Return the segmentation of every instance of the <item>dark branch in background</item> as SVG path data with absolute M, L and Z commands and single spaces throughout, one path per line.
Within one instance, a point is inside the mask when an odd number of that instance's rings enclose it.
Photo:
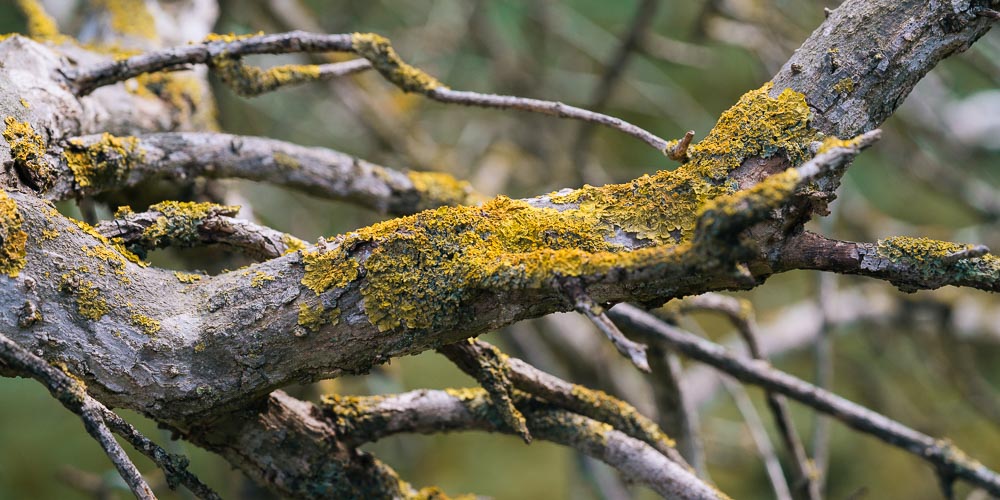
M 169 486 L 173 489 L 178 484 L 182 484 L 198 497 L 207 500 L 219 499 L 218 495 L 186 469 L 188 462 L 186 458 L 170 454 L 144 436 L 130 424 L 99 402 L 88 395 L 83 384 L 44 360 L 34 355 L 4 336 L 0 334 L 0 371 L 12 370 L 13 374 L 31 377 L 46 386 L 50 393 L 66 408 L 80 417 L 88 431 L 101 446 L 136 497 L 142 499 L 154 499 L 155 495 L 110 432 L 113 431 L 123 437 L 139 451 L 148 457 L 164 471 Z
M 342 52 L 355 53 L 367 59 L 386 79 L 406 92 L 415 92 L 441 102 L 490 108 L 528 111 L 608 126 L 639 139 L 660 151 L 665 151 L 672 143 L 621 119 L 557 102 L 510 96 L 451 90 L 426 73 L 403 62 L 385 38 L 371 34 L 347 34 L 326 35 L 297 31 L 288 33 L 234 38 L 225 37 L 211 38 L 199 44 L 187 45 L 144 54 L 90 68 L 84 68 L 66 76 L 78 96 L 83 96 L 100 87 L 152 72 L 182 69 L 192 64 L 209 64 L 215 67 L 221 66 L 225 72 L 241 70 L 233 67 L 242 56 L 256 54 L 276 54 L 302 52 Z M 238 90 L 262 85 L 270 90 L 282 85 L 282 78 L 257 68 L 226 79 L 247 81 L 235 84 Z M 297 65 L 290 83 L 301 83 L 306 76 L 301 75 L 305 67 Z M 367 68 L 356 67 L 356 72 Z
M 792 459 L 796 476 L 792 485 L 798 496 L 817 500 L 822 497 L 820 490 L 801 439 L 796 431 L 784 397 L 769 391 L 765 391 L 767 402 L 782 440 Z M 759 346 L 757 327 L 753 317 L 752 305 L 747 301 L 713 293 L 709 293 L 686 300 L 679 306 L 682 311 L 705 310 L 724 314 L 736 328 L 746 344 L 751 357 L 758 360 L 768 361 Z
M 330 396 L 323 400 L 324 415 L 352 445 L 358 445 L 398 433 L 434 433 L 457 430 L 485 430 L 493 432 L 518 433 L 502 424 L 488 393 L 481 389 L 439 391 L 421 390 L 389 396 Z M 618 469 L 629 481 L 647 486 L 666 498 L 690 499 L 729 498 L 703 482 L 681 465 L 669 459 L 651 446 L 608 425 L 552 405 L 531 395 L 516 393 L 515 403 L 524 415 L 533 436 L 577 449 Z
M 1000 475 L 971 459 L 966 454 L 946 440 L 935 439 L 841 397 L 771 367 L 766 362 L 739 358 L 727 353 L 723 347 L 665 323 L 636 307 L 626 304 L 621 304 L 609 310 L 609 316 L 621 326 L 651 343 L 662 342 L 690 358 L 709 365 L 740 380 L 784 395 L 817 410 L 830 415 L 853 428 L 876 437 L 889 444 L 909 452 L 933 465 L 939 475 L 947 480 L 962 479 L 995 495 L 1000 495 Z
M 594 90 L 587 109 L 602 110 L 607 104 L 624 73 L 630 59 L 641 44 L 654 18 L 660 0 L 638 0 L 638 4 L 623 39 L 608 62 L 604 65 L 605 70 L 597 86 Z M 589 123 L 580 124 L 572 149 L 573 153 L 572 158 L 576 169 L 579 173 L 585 164 L 593 134 L 593 126 Z

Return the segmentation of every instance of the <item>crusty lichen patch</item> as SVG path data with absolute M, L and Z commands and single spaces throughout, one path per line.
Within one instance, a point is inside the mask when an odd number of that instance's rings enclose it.
M 956 284 L 968 279 L 992 279 L 1000 273 L 1000 258 L 989 254 L 973 258 L 957 258 L 962 254 L 974 249 L 976 245 L 954 243 L 924 238 L 898 236 L 879 240 L 877 244 L 878 256 L 895 264 L 907 266 L 925 284 Z M 917 289 L 905 284 L 895 283 L 905 291 L 913 291 Z M 869 260 L 861 265 L 871 265 Z
M 836 83 L 833 88 L 834 92 L 840 94 L 847 94 L 852 93 L 855 87 L 855 83 L 853 79 L 849 78 L 843 78 Z
M 181 283 L 188 284 L 192 284 L 197 282 L 203 279 L 203 276 L 199 274 L 187 273 L 177 271 L 173 272 L 175 278 Z
M 784 155 L 792 165 L 808 159 L 810 143 L 821 138 L 809 125 L 810 111 L 802 95 L 788 90 L 770 99 L 770 84 L 744 95 L 734 107 L 722 114 L 716 126 L 703 141 L 689 147 L 690 161 L 673 172 L 664 171 L 626 183 L 550 194 L 546 203 L 531 204 L 501 196 L 478 207 L 466 206 L 441 208 L 381 223 L 349 234 L 324 247 L 302 252 L 306 271 L 301 284 L 319 294 L 331 288 L 341 288 L 363 275 L 361 289 L 368 320 L 382 331 L 397 328 L 438 328 L 458 324 L 460 305 L 482 290 L 538 288 L 559 276 L 599 275 L 623 268 L 670 264 L 689 250 L 699 217 L 707 210 L 729 214 L 741 201 L 732 198 L 709 205 L 710 201 L 734 193 L 736 187 L 726 176 L 749 158 Z M 742 203 L 768 207 L 787 196 L 797 177 L 793 170 L 757 186 Z M 640 249 L 627 252 L 621 242 L 627 240 Z
M 172 112 L 182 116 L 194 113 L 202 109 L 204 101 L 204 90 L 200 79 L 192 74 L 184 73 L 165 73 L 161 72 L 144 74 L 126 83 L 125 87 L 127 91 L 140 97 L 157 98 L 169 104 Z
M 352 38 L 352 45 L 356 53 L 371 62 L 373 67 L 383 75 L 386 79 L 406 92 L 425 93 L 437 88 L 447 88 L 439 81 L 425 72 L 406 63 L 399 57 L 388 39 L 380 35 L 372 33 L 353 33 Z
M 98 141 L 88 145 L 77 139 L 71 140 L 68 147 L 63 153 L 69 169 L 73 172 L 75 183 L 82 192 L 96 192 L 108 187 L 120 185 L 126 178 L 134 162 L 143 160 L 144 152 L 138 145 L 138 140 L 133 137 L 119 137 L 104 133 Z
M 413 188 L 419 195 L 418 211 L 443 206 L 449 206 L 475 204 L 485 200 L 477 193 L 467 181 L 457 179 L 453 176 L 442 172 L 432 172 L 410 171 L 406 174 L 413 184 Z
M 0 189 L 0 273 L 15 279 L 26 264 L 26 249 L 27 233 L 22 230 L 23 218 L 14 199 L 10 198 L 4 190 Z
M 8 116 L 4 119 L 6 127 L 2 135 L 9 145 L 12 158 L 17 169 L 34 190 L 41 191 L 47 190 L 54 183 L 54 173 L 46 158 L 47 144 L 43 137 L 27 122 L 21 122 L 12 116 Z
M 283 254 L 285 255 L 306 249 L 309 245 L 303 240 L 289 234 L 283 234 L 281 240 L 286 249 Z
M 109 313 L 111 309 L 107 301 L 102 295 L 100 290 L 94 282 L 84 277 L 91 271 L 85 266 L 80 266 L 61 276 L 60 289 L 65 292 L 73 294 L 75 298 L 78 312 L 82 317 L 95 321 L 99 320 L 105 315 Z
M 332 308 L 328 309 L 321 304 L 312 306 L 305 303 L 300 303 L 297 324 L 311 331 L 317 331 L 326 325 L 336 325 L 339 321 L 339 317 L 341 312 L 339 308 Z
M 153 336 L 161 330 L 161 323 L 158 321 L 148 316 L 134 311 L 130 316 L 130 322 L 141 329 L 143 333 L 149 336 Z

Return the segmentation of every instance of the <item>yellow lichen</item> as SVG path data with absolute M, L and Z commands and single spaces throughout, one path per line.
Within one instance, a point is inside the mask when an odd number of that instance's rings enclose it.
M 241 58 L 228 56 L 224 54 L 212 59 L 211 66 L 222 81 L 240 95 L 249 97 L 268 92 L 282 86 L 303 83 L 318 80 L 322 74 L 318 65 L 282 65 L 267 69 L 263 69 L 256 66 L 245 64 Z
M 251 280 L 251 286 L 254 288 L 261 288 L 266 283 L 275 281 L 276 277 L 258 270 L 253 273 Z
M 142 330 L 146 335 L 153 336 L 161 330 L 161 323 L 154 319 L 141 313 L 133 312 L 130 316 L 130 320 L 132 324 L 142 329 Z
M 58 230 L 52 229 L 42 229 L 42 235 L 41 240 L 46 241 L 51 240 L 57 238 L 60 234 Z
M 324 326 L 329 324 L 335 325 L 339 322 L 340 308 L 333 308 L 328 310 L 321 303 L 313 306 L 300 302 L 297 324 L 311 331 L 317 331 Z
M 77 311 L 83 317 L 94 321 L 98 320 L 110 312 L 111 308 L 107 302 L 101 295 L 100 291 L 92 281 L 81 278 L 79 274 L 85 274 L 90 271 L 85 267 L 80 267 L 68 273 L 63 274 L 60 289 L 71 293 L 76 297 Z
M 207 347 L 207 345 L 203 342 L 199 342 L 195 344 L 193 348 L 194 352 L 199 353 L 204 352 Z
M 833 89 L 835 93 L 842 94 L 847 94 L 853 92 L 855 86 L 855 82 L 850 78 L 843 78 L 834 85 Z
M 14 199 L 10 198 L 4 190 L 0 189 L 0 273 L 15 279 L 26 264 L 26 249 L 27 233 L 22 230 L 23 218 Z
M 204 38 L 204 42 L 223 42 L 230 43 L 236 41 L 263 35 L 265 33 L 261 31 L 256 33 L 237 35 L 233 33 L 224 34 L 210 33 Z
M 292 156 L 282 152 L 278 151 L 273 153 L 272 157 L 276 165 L 289 170 L 297 170 L 301 168 L 301 165 L 297 159 Z
M 326 247 L 303 252 L 305 271 L 301 284 L 319 294 L 328 289 L 345 287 L 360 276 L 358 259 L 363 260 L 364 280 L 361 291 L 369 321 L 383 331 L 399 327 L 422 328 L 449 326 L 464 320 L 456 315 L 462 303 L 482 290 L 530 288 L 542 286 L 558 276 L 599 275 L 623 268 L 674 263 L 690 248 L 698 219 L 706 210 L 727 211 L 730 205 L 720 202 L 709 206 L 709 201 L 733 193 L 736 188 L 726 177 L 748 158 L 784 155 L 792 165 L 807 159 L 809 144 L 820 137 L 808 124 L 810 113 L 803 96 L 788 89 L 772 100 L 769 84 L 744 96 L 734 107 L 723 114 L 715 128 L 703 141 L 689 148 L 690 161 L 675 171 L 641 177 L 627 184 L 591 187 L 548 196 L 548 207 L 499 197 L 478 207 L 468 206 L 440 208 L 377 224 L 342 237 Z M 756 187 L 744 201 L 766 205 L 779 201 L 794 188 L 794 169 Z M 619 242 L 625 239 L 642 248 L 626 252 Z
M 46 12 L 44 8 L 38 0 L 17 0 L 18 7 L 25 16 L 27 23 L 27 33 L 33 38 L 41 40 L 59 39 L 60 35 L 58 27 L 54 19 Z
M 98 141 L 88 145 L 78 140 L 71 140 L 69 147 L 62 153 L 68 166 L 73 173 L 75 181 L 78 187 L 85 191 L 92 190 L 100 190 L 106 187 L 119 185 L 127 176 L 133 163 L 144 159 L 144 151 L 138 147 L 138 140 L 133 137 L 119 137 L 104 133 Z
M 89 255 L 100 258 L 122 270 L 126 267 L 126 261 L 144 267 L 148 265 L 132 252 L 126 249 L 122 242 L 118 239 L 112 240 L 108 239 L 87 223 L 85 221 L 69 218 L 71 222 L 85 233 L 97 239 L 103 246 L 98 250 L 94 246 Z M 66 228 L 72 230 L 72 226 L 66 226 Z
M 149 11 L 144 0 L 96 0 L 92 3 L 97 7 L 103 9 L 110 17 L 111 28 L 118 34 L 151 40 L 158 39 L 155 20 Z
M 30 103 L 23 98 L 19 98 L 19 101 L 23 108 L 24 107 L 25 109 L 29 109 L 31 108 Z
M 149 211 L 162 213 L 163 215 L 157 218 L 153 224 L 144 230 L 142 246 L 149 248 L 155 248 L 171 244 L 181 246 L 189 246 L 199 242 L 199 234 L 198 229 L 206 218 L 217 216 L 231 216 L 237 213 L 241 207 L 222 205 L 206 202 L 185 202 L 167 201 L 149 206 Z
M 283 234 L 281 240 L 284 245 L 285 245 L 286 249 L 282 254 L 285 255 L 306 249 L 309 245 L 304 241 L 289 234 Z
M 179 282 L 186 284 L 192 284 L 203 279 L 203 276 L 199 274 L 186 273 L 178 271 L 172 272 Z
M 440 207 L 438 206 L 475 204 L 485 200 L 475 192 L 469 183 L 442 172 L 430 172 L 408 171 L 407 176 L 413 184 L 413 189 L 420 195 L 419 210 Z
M 21 122 L 9 115 L 5 120 L 6 127 L 2 135 L 9 145 L 14 164 L 27 179 L 34 189 L 41 191 L 48 189 L 54 181 L 54 173 L 45 156 L 47 145 L 43 137 L 35 131 L 29 122 Z
M 403 61 L 398 55 L 387 38 L 373 33 L 353 33 L 352 38 L 352 45 L 356 53 L 371 62 L 374 68 L 382 74 L 386 79 L 406 92 L 426 93 L 437 88 L 447 88 L 435 78 Z
M 126 83 L 125 87 L 128 92 L 143 97 L 160 99 L 169 104 L 171 111 L 180 115 L 190 114 L 202 108 L 204 91 L 201 80 L 192 74 L 182 73 L 161 73 L 146 73 Z

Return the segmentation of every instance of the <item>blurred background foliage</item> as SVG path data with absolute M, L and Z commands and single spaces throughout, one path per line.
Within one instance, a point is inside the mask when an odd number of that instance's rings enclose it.
M 391 167 L 445 171 L 467 180 L 484 193 L 523 197 L 587 183 L 620 182 L 675 165 L 633 139 L 613 131 L 537 115 L 447 106 L 397 91 L 373 73 L 339 81 L 291 88 L 245 100 L 216 85 L 220 129 L 336 149 Z M 216 32 L 273 32 L 300 29 L 328 32 L 374 31 L 390 37 L 403 57 L 457 89 L 520 95 L 594 108 L 596 92 L 627 35 L 640 2 L 592 0 L 330 0 L 224 0 Z M 920 83 L 898 113 L 885 124 L 886 139 L 860 157 L 850 170 L 832 214 L 811 228 L 840 239 L 871 240 L 900 233 L 1000 246 L 1000 196 L 1000 34 L 995 29 L 964 54 L 945 61 Z M 983 327 L 1000 314 L 1000 302 L 980 292 L 950 289 L 905 296 L 883 283 L 840 277 L 826 282 L 841 295 L 891 301 L 897 313 L 879 319 L 831 325 L 834 391 L 931 435 L 947 437 L 988 466 L 1000 468 L 999 329 Z M 704 136 L 717 116 L 743 93 L 763 85 L 838 2 L 811 0 L 660 0 L 601 110 L 635 123 L 663 137 L 679 137 L 689 128 Z M 515 437 L 470 433 L 450 435 L 396 436 L 370 448 L 415 485 L 438 485 L 450 494 L 473 492 L 498 498 L 614 498 L 625 490 L 610 469 L 558 446 L 538 441 L 527 447 Z M 78 422 L 34 382 L 0 378 L 0 499 L 128 497 L 109 463 Z M 615 354 L 584 319 L 563 314 L 515 325 L 486 339 L 550 372 L 624 397 L 650 416 L 656 415 L 648 382 Z M 826 492 L 830 498 L 935 498 L 940 495 L 934 471 L 916 458 L 833 422 Z M 774 496 L 743 415 L 727 391 L 697 395 L 710 479 L 735 498 L 768 498 Z M 213 189 L 228 201 L 244 205 L 243 215 L 306 239 L 338 234 L 384 219 L 383 215 L 253 182 L 223 181 Z M 371 373 L 293 389 L 302 398 L 330 392 L 361 394 L 473 385 L 438 354 L 396 359 Z M 753 292 L 737 294 L 753 302 L 764 338 L 794 307 L 818 303 L 819 276 L 798 272 L 776 276 Z M 144 431 L 192 457 L 194 471 L 227 498 L 266 498 L 220 458 L 176 441 L 137 414 L 124 413 Z M 776 367 L 813 381 L 818 361 L 814 341 L 774 356 Z M 218 252 L 197 258 L 160 251 L 153 258 L 158 265 L 216 270 L 240 265 Z M 730 338 L 732 327 L 713 315 L 681 317 L 681 324 L 715 339 Z M 23 20 L 9 1 L 0 3 L 0 32 L 23 31 Z M 808 445 L 817 420 L 810 410 L 791 403 L 798 430 Z M 778 444 L 760 390 L 747 388 L 762 421 Z M 45 1 L 70 26 L 76 1 Z M 307 60 L 307 56 L 260 58 L 262 64 Z M 92 206 L 97 217 L 108 217 L 114 207 Z M 156 477 L 154 466 L 137 456 L 141 468 Z M 652 498 L 650 491 L 628 489 L 641 498 Z M 187 189 L 192 197 L 205 187 L 201 183 Z M 777 445 L 785 471 L 789 470 L 784 451 Z M 162 491 L 167 499 L 185 496 Z

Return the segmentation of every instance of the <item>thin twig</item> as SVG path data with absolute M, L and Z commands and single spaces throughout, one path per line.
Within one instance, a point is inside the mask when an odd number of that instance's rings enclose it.
M 923 434 L 887 417 L 769 366 L 765 362 L 740 358 L 727 353 L 723 347 L 661 321 L 638 308 L 627 304 L 621 304 L 610 310 L 609 314 L 615 321 L 651 342 L 663 342 L 692 359 L 708 364 L 740 380 L 777 392 L 834 417 L 847 425 L 924 459 L 944 474 L 963 479 L 996 495 L 1000 495 L 1000 475 L 971 459 L 947 440 L 939 440 Z
M 792 500 L 791 491 L 783 473 L 781 465 L 764 425 L 745 389 L 739 384 L 726 376 L 721 377 L 723 387 L 729 392 L 741 415 L 760 456 L 764 463 L 767 474 L 776 498 L 780 500 Z
M 0 335 L 0 359 L 7 365 L 18 372 L 25 374 L 45 385 L 49 392 L 68 409 L 80 417 L 87 431 L 100 445 L 136 497 L 141 500 L 156 498 L 152 490 L 116 440 L 107 426 L 100 409 L 102 405 L 86 395 L 83 385 L 53 366 L 22 348 L 5 336 Z
M 795 471 L 794 489 L 804 496 L 813 500 L 820 500 L 821 494 L 801 439 L 796 430 L 784 397 L 771 391 L 765 391 L 766 399 L 783 443 L 793 460 Z M 699 309 L 723 313 L 736 328 L 746 344 L 751 357 L 759 360 L 768 361 L 759 346 L 757 328 L 753 315 L 753 310 L 750 302 L 714 293 L 710 293 L 691 298 L 680 307 L 688 310 Z
M 567 280 L 563 286 L 576 311 L 586 316 L 600 331 L 604 333 L 621 355 L 630 360 L 637 368 L 646 373 L 650 373 L 649 364 L 646 353 L 646 346 L 628 339 L 606 315 L 603 307 L 596 303 L 577 282 Z
M 440 102 L 501 109 L 520 110 L 585 121 L 610 127 L 639 139 L 662 152 L 669 142 L 635 125 L 614 117 L 557 102 L 510 96 L 451 90 L 432 77 L 402 61 L 385 38 L 370 34 L 343 34 L 327 35 L 295 31 L 281 34 L 262 35 L 231 39 L 225 37 L 148 53 L 83 69 L 67 76 L 77 95 L 84 96 L 100 87 L 129 79 L 146 73 L 183 68 L 193 64 L 205 64 L 227 59 L 231 60 L 253 54 L 276 54 L 302 52 L 342 52 L 355 53 L 369 60 L 386 79 L 406 92 L 417 92 Z
M 42 383 L 63 406 L 80 416 L 89 432 L 99 441 L 137 498 L 155 498 L 151 490 L 112 435 L 111 430 L 123 437 L 139 451 L 148 457 L 162 469 L 171 488 L 181 483 L 199 498 L 210 500 L 221 499 L 217 494 L 186 469 L 188 462 L 185 457 L 170 454 L 144 436 L 130 424 L 86 393 L 82 383 L 16 344 L 0 333 L 0 363 L 5 365 Z

